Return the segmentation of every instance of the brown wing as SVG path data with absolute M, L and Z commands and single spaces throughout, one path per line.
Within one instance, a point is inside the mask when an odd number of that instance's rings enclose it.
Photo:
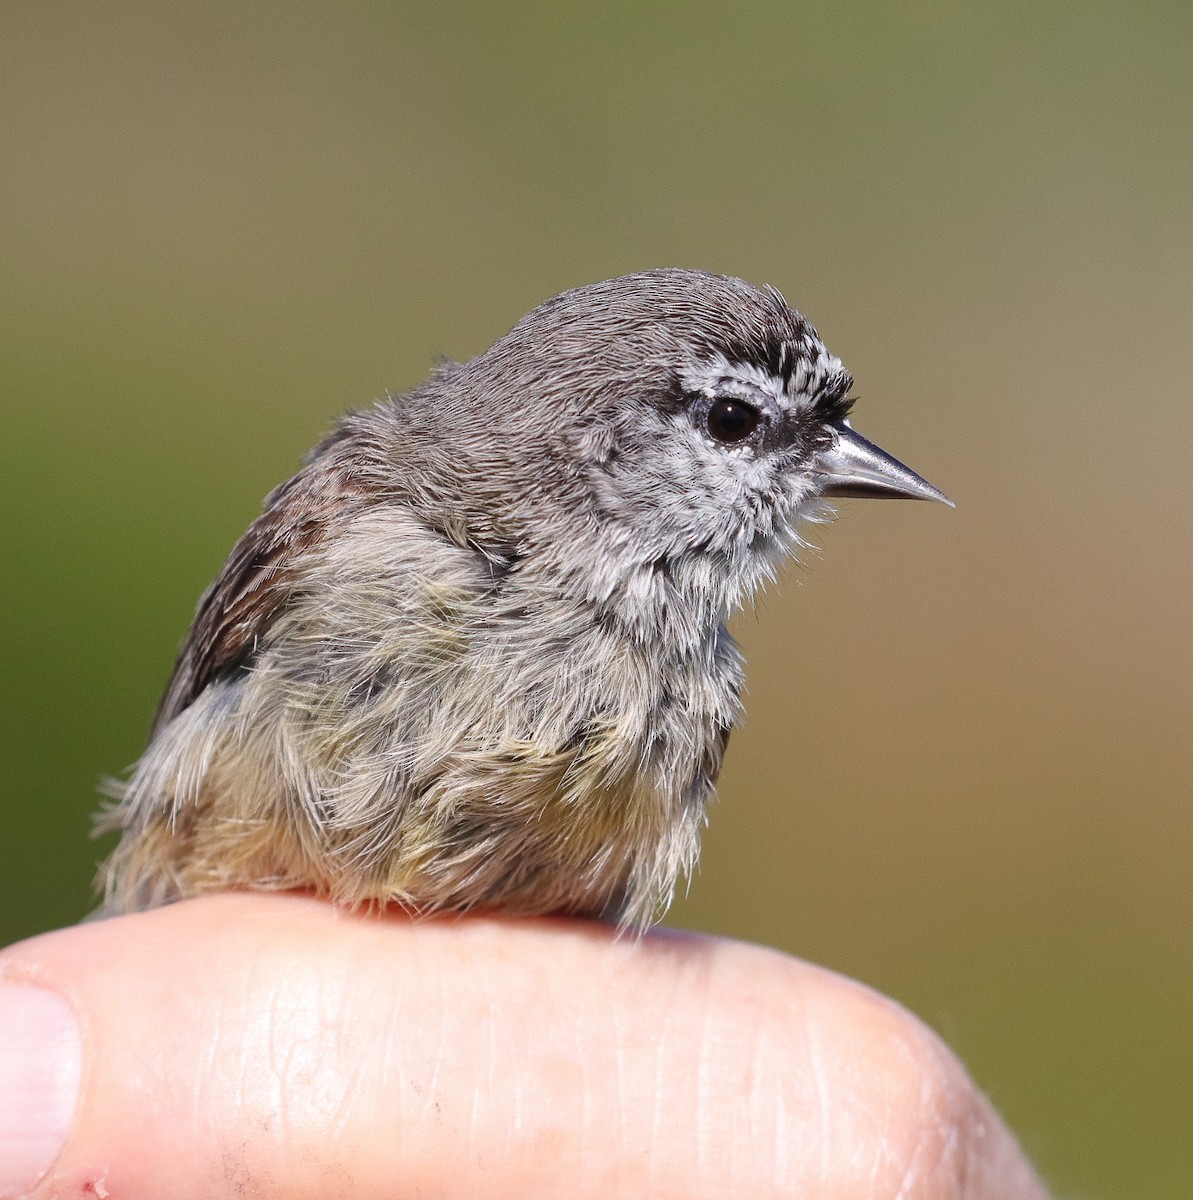
M 195 617 L 154 718 L 153 734 L 194 701 L 215 677 L 251 663 L 262 637 L 292 595 L 299 558 L 361 503 L 362 493 L 348 471 L 322 451 L 331 449 L 339 440 L 333 435 L 319 450 L 309 466 L 269 494 L 262 513 L 235 545 L 224 567 L 200 599 Z

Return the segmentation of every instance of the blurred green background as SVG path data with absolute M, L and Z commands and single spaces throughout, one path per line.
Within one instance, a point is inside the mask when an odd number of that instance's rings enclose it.
M 736 625 L 752 661 L 748 725 L 734 737 L 700 872 L 674 922 L 774 944 L 857 976 L 909 1004 L 949 1040 L 1016 1129 L 1061 1197 L 1188 1197 L 1193 1173 L 1193 916 L 1190 788 L 1193 378 L 1193 8 L 1186 4 L 1022 4 L 190 5 L 47 3 L 0 8 L 0 341 L 4 762 L 0 937 L 11 940 L 83 915 L 98 847 L 87 838 L 97 779 L 132 762 L 197 597 L 271 486 L 290 473 L 336 412 L 421 379 L 434 355 L 472 356 L 542 298 L 577 283 L 656 265 L 697 265 L 776 284 L 809 315 L 858 379 L 856 425 L 953 495 L 959 509 L 847 502 L 807 570 L 795 569 Z

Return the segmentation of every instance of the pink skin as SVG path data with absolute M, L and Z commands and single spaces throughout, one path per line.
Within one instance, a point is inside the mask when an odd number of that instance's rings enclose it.
M 1044 1200 L 1045 1192 L 1006 1129 L 942 1042 L 905 1010 L 856 983 L 769 950 L 718 939 L 656 931 L 638 943 L 582 921 L 481 918 L 426 920 L 348 914 L 296 895 L 219 895 L 143 914 L 52 932 L 0 954 L 0 979 L 44 984 L 67 998 L 80 1020 L 83 1050 L 82 1092 L 66 1147 L 32 1196 L 140 1200 L 239 1197 L 443 1197 L 696 1198 L 771 1197 Z

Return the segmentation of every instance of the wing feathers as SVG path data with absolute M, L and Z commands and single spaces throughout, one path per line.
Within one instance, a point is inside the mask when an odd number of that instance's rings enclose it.
M 154 733 L 192 703 L 213 679 L 252 662 L 259 643 L 300 582 L 299 566 L 305 553 L 368 504 L 367 493 L 345 461 L 343 438 L 334 435 L 320 446 L 308 466 L 268 495 L 262 513 L 235 545 L 224 567 L 200 599 L 195 617 L 153 721 Z

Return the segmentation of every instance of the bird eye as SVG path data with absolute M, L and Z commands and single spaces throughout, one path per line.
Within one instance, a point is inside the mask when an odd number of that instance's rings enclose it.
M 713 401 L 707 412 L 706 423 L 708 431 L 712 437 L 721 442 L 730 443 L 740 442 L 751 434 L 758 426 L 761 416 L 758 409 L 740 400 L 722 398 Z

